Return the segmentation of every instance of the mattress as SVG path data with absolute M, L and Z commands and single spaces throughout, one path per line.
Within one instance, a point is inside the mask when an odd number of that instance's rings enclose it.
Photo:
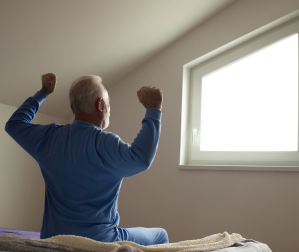
M 4 235 L 5 234 L 10 234 L 12 236 L 28 238 L 33 238 L 40 239 L 40 232 L 36 232 L 30 231 L 20 230 L 4 228 L 0 228 L 0 236 Z

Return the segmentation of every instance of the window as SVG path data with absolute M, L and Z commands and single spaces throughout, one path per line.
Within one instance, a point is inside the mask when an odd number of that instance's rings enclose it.
M 267 31 L 248 39 L 226 46 L 217 52 L 213 52 L 196 60 L 199 64 L 192 62 L 184 66 L 183 98 L 181 140 L 181 152 L 180 165 L 185 166 L 230 170 L 286 170 L 299 171 L 298 124 L 298 46 L 299 18 L 295 18 Z

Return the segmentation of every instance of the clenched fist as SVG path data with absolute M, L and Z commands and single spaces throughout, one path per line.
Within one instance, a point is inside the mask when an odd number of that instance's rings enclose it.
M 40 91 L 44 93 L 47 96 L 52 93 L 53 93 L 56 87 L 57 78 L 56 77 L 53 73 L 47 73 L 49 74 L 42 75 L 41 80 L 42 78 L 42 89 Z
M 155 108 L 161 110 L 162 110 L 163 96 L 163 95 L 162 91 L 158 88 L 154 87 L 148 87 L 150 86 L 146 87 L 142 87 L 138 92 L 137 90 L 137 95 L 140 102 L 146 109 L 151 108 Z

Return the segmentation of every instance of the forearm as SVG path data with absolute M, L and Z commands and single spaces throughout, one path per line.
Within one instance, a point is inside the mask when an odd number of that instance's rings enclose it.
M 162 113 L 160 110 L 151 108 L 152 109 L 147 109 L 145 117 L 142 122 L 142 128 L 132 144 L 131 145 L 131 151 L 139 155 L 141 160 L 148 168 L 153 161 L 157 150 L 160 135 L 161 127 L 161 117 Z

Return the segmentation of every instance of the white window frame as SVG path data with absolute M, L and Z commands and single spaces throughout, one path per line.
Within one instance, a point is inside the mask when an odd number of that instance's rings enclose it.
M 182 107 L 181 130 L 180 169 L 220 170 L 238 170 L 261 171 L 299 171 L 299 149 L 295 151 L 256 152 L 250 151 L 235 152 L 207 151 L 194 155 L 194 147 L 192 151 L 192 142 L 199 142 L 200 129 L 199 127 L 196 135 L 194 131 L 195 125 L 200 125 L 199 119 L 195 122 L 192 113 L 192 108 L 196 100 L 192 98 L 194 93 L 201 94 L 201 78 L 204 74 L 199 69 L 205 69 L 206 64 L 213 64 L 221 67 L 231 63 L 270 45 L 299 32 L 299 10 L 259 29 L 213 51 L 183 66 L 183 72 Z M 200 160 L 194 159 L 195 156 L 201 156 Z M 197 106 L 201 103 L 197 101 Z M 225 58 L 224 63 L 221 61 Z

